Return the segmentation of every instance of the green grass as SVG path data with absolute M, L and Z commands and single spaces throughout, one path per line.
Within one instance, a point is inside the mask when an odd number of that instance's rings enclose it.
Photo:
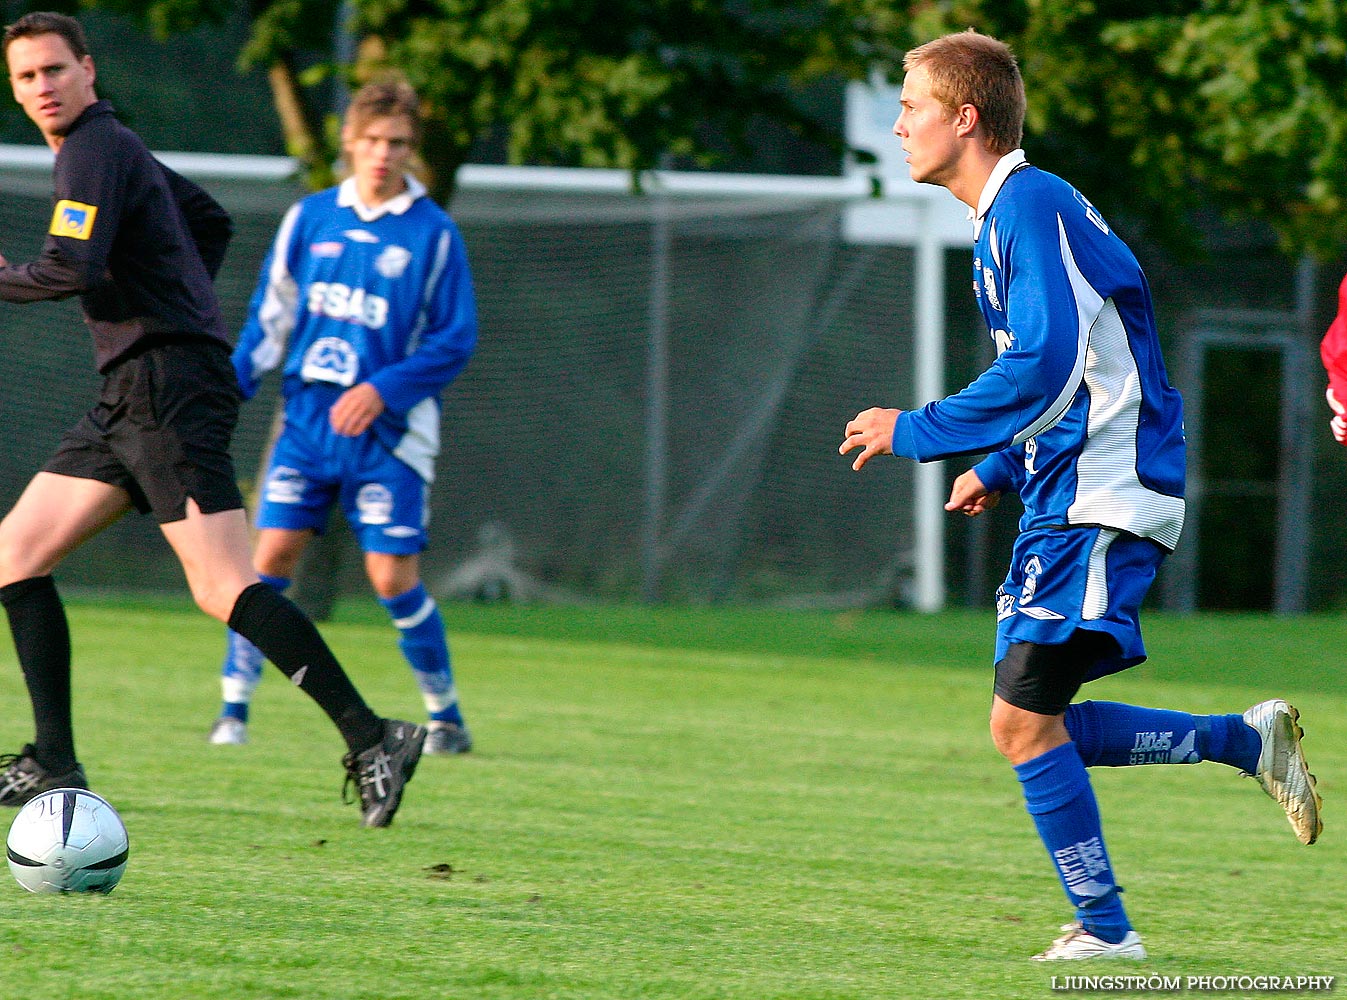
M 986 738 L 990 615 L 806 614 L 706 609 L 447 607 L 457 675 L 479 748 L 466 759 L 425 759 L 391 830 L 364 830 L 339 797 L 341 743 L 319 711 L 272 673 L 258 695 L 249 746 L 212 748 L 202 738 L 216 708 L 220 629 L 179 602 L 73 601 L 79 753 L 96 788 L 121 810 L 133 847 L 125 880 L 110 897 L 36 897 L 0 883 L 0 996 L 40 1000 L 535 998 L 710 1000 L 1047 997 L 1060 970 L 1026 962 L 1070 915 L 1008 770 Z M 1323 843 L 1300 847 L 1281 813 L 1251 782 L 1218 765 L 1094 771 L 1112 854 L 1152 960 L 1124 971 L 1169 976 L 1347 974 L 1347 863 L 1338 804 L 1347 751 L 1346 618 L 1152 617 L 1148 631 L 1153 663 L 1091 686 L 1090 696 L 1201 711 L 1237 711 L 1274 692 L 1294 698 L 1305 714 L 1307 748 L 1329 806 Z M 378 711 L 419 717 L 418 699 L 385 621 L 364 602 L 345 607 L 325 631 Z M 27 702 L 8 642 L 0 650 L 0 748 L 12 749 L 32 737 Z

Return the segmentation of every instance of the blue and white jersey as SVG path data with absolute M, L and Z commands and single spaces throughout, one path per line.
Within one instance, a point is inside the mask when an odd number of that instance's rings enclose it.
M 368 431 L 430 483 L 439 449 L 440 392 L 464 368 L 477 342 L 476 303 L 463 241 L 452 219 L 427 196 L 425 187 L 409 175 L 406 192 L 372 209 L 360 203 L 353 178 L 292 205 L 283 219 L 266 260 L 233 356 L 241 390 L 251 399 L 264 372 L 282 366 L 287 425 L 306 426 L 325 420 L 337 393 L 359 383 L 371 382 L 387 407 Z
M 1018 492 L 1026 508 L 1020 529 L 1096 524 L 1148 538 L 1172 550 L 1178 542 L 1184 515 L 1185 447 L 1180 394 L 1169 385 L 1161 354 L 1148 285 L 1135 256 L 1082 195 L 1060 178 L 1028 165 L 1018 149 L 1000 160 L 982 192 L 975 218 L 974 290 L 998 354 L 994 363 L 963 391 L 899 416 L 895 429 L 894 452 L 923 461 L 990 452 L 975 469 L 988 489 Z

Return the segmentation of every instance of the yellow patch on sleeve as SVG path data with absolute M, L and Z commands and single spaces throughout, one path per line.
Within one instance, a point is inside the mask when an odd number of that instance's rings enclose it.
M 63 199 L 56 204 L 49 231 L 50 235 L 66 237 L 81 240 L 89 240 L 92 234 L 95 218 L 98 210 L 96 206 Z

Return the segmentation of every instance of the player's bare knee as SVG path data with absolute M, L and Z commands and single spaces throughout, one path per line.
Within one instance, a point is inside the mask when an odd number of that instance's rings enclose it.
M 1017 707 L 998 699 L 994 702 L 990 723 L 992 741 L 999 753 L 1013 765 L 1017 765 L 1040 755 L 1069 740 L 1062 717 L 1058 715 L 1048 715 Z
M 366 572 L 372 587 L 378 597 L 384 600 L 391 600 L 411 591 L 421 583 L 418 564 L 415 557 L 398 557 L 371 553 L 366 556 Z
M 409 585 L 403 579 L 371 579 L 372 586 L 377 596 L 383 600 L 392 600 L 414 589 L 419 582 L 415 580 Z
M 1013 763 L 1023 752 L 1026 734 L 1023 726 L 1017 724 L 1008 714 L 993 710 L 989 726 L 992 742 L 996 750 L 1005 758 Z
M 209 616 L 224 623 L 228 622 L 238 597 L 241 592 L 238 588 L 217 582 L 192 586 L 192 595 L 197 607 Z
M 52 568 L 35 557 L 33 547 L 25 544 L 11 532 L 6 532 L 0 525 L 0 586 L 49 573 Z

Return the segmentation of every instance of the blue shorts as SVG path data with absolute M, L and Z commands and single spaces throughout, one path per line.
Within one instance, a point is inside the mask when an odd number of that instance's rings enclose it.
M 1139 608 L 1168 551 L 1155 542 L 1109 528 L 1036 529 L 1022 534 L 1015 541 L 1009 574 L 997 593 L 997 633 L 995 661 L 1000 663 L 1013 643 L 1029 642 L 1044 645 L 1062 645 L 1079 629 L 1103 632 L 1115 638 L 1119 654 L 1098 659 L 1086 672 L 1087 681 L 1136 665 L 1146 658 L 1139 622 Z
M 256 520 L 258 528 L 324 531 L 332 504 L 338 501 L 363 551 L 406 556 L 424 551 L 428 542 L 429 485 L 409 466 L 390 453 L 371 431 L 352 439 L 335 434 L 324 420 L 321 427 L 299 427 L 288 423 L 275 445 L 261 494 Z

